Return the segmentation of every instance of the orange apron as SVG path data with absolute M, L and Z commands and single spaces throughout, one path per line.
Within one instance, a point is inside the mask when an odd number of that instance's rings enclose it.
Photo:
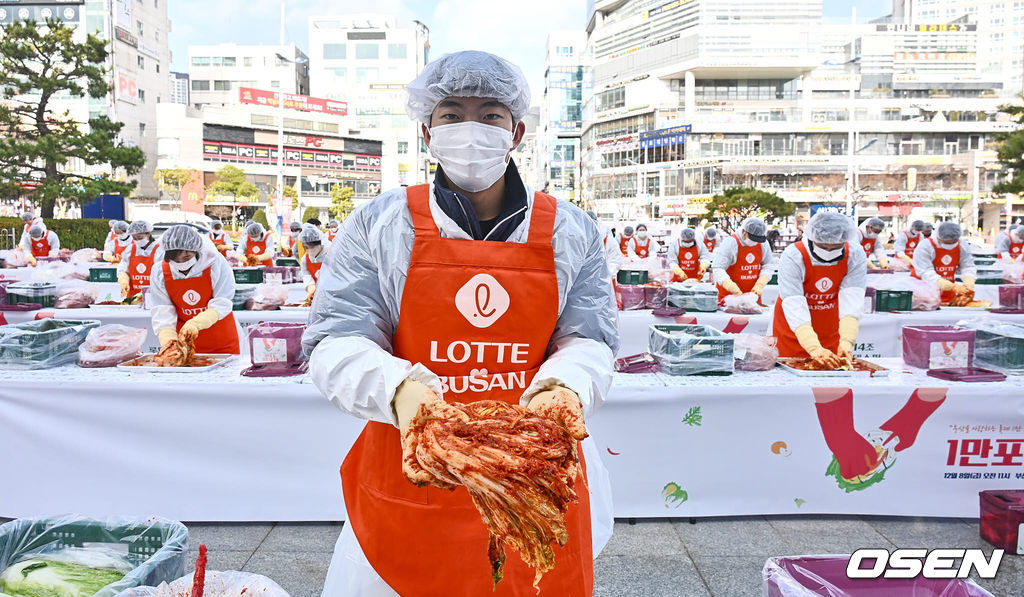
M 745 246 L 735 233 L 732 237 L 736 240 L 738 249 L 736 262 L 726 270 L 730 279 L 736 283 L 742 293 L 752 292 L 757 280 L 760 276 L 762 256 L 762 246 L 760 242 L 752 246 Z M 724 298 L 731 294 L 718 284 L 718 296 L 720 305 L 724 302 Z
M 265 254 L 267 250 L 267 241 L 270 237 L 265 234 L 263 240 L 259 241 L 255 241 L 250 238 L 246 239 L 247 243 L 246 248 L 246 256 L 261 256 Z
M 445 400 L 459 402 L 498 400 L 516 404 L 543 362 L 558 316 L 558 291 L 552 243 L 556 199 L 536 192 L 527 243 L 442 239 L 430 212 L 427 184 L 406 189 L 415 235 L 394 341 L 394 356 L 423 364 L 441 377 Z M 413 485 L 403 476 L 399 431 L 392 425 L 370 421 L 348 454 L 340 470 L 348 519 L 367 560 L 386 583 L 402 596 L 535 596 L 534 572 L 509 548 L 504 577 L 494 592 L 488 557 L 488 533 L 464 486 L 451 491 Z M 570 506 L 565 517 L 570 539 L 565 547 L 554 546 L 557 566 L 540 581 L 541 594 L 561 597 L 590 596 L 594 589 L 589 494 L 581 479 L 575 485 L 580 502 Z
M 867 257 L 871 257 L 874 252 L 877 240 L 877 238 L 867 238 L 861 231 L 861 236 L 862 240 L 861 243 Z
M 31 246 L 31 250 L 33 257 L 48 257 L 51 250 L 51 245 L 49 239 L 49 232 L 47 231 L 42 238 L 38 240 L 30 238 Z
M 308 251 L 304 256 L 307 271 L 309 271 L 315 283 L 319 282 L 318 281 L 319 272 L 323 264 L 322 262 L 315 263 L 311 261 Z
M 639 258 L 647 258 L 649 254 L 651 244 L 651 240 L 649 237 L 645 245 L 641 245 L 638 239 L 636 242 L 636 253 Z
M 148 288 L 150 285 L 150 278 L 156 252 L 156 241 L 153 241 L 153 246 L 148 256 L 141 255 L 137 246 L 133 244 L 128 259 L 129 288 L 128 295 L 130 297 L 139 294 L 143 288 Z
M 933 260 L 933 267 L 936 273 L 942 278 L 954 283 L 956 282 L 956 273 L 959 265 L 960 255 L 959 243 L 954 249 L 942 249 L 933 239 L 928 239 L 934 248 L 935 252 L 935 257 Z M 941 292 L 941 303 L 948 304 L 956 295 L 955 291 L 950 290 Z M 921 279 L 915 271 L 911 271 L 914 278 Z
M 619 243 L 620 251 L 623 256 L 627 256 L 628 246 L 629 240 L 633 239 L 631 237 L 620 236 Z
M 328 237 L 329 242 L 333 242 L 338 234 L 335 232 L 331 232 L 329 231 L 327 235 Z
M 684 247 L 680 245 L 678 248 L 677 263 L 686 275 L 688 279 L 698 278 L 700 271 L 699 249 L 696 244 L 692 247 Z M 683 280 L 673 273 L 673 281 L 678 282 Z
M 163 265 L 164 280 L 167 293 L 176 309 L 178 320 L 176 330 L 179 332 L 184 323 L 207 309 L 209 301 L 213 299 L 212 266 L 208 268 L 198 277 L 173 280 L 169 264 L 165 261 Z M 234 315 L 230 313 L 208 329 L 200 331 L 195 343 L 195 353 L 210 354 L 240 354 L 239 340 Z
M 839 303 L 838 298 L 840 286 L 848 271 L 849 244 L 845 245 L 845 256 L 837 263 L 830 265 L 813 265 L 807 247 L 803 242 L 798 242 L 797 247 L 802 256 L 805 269 L 803 292 L 807 302 L 813 328 L 822 346 L 834 353 L 838 351 L 840 337 L 839 332 Z M 800 344 L 785 317 L 781 297 L 775 303 L 772 329 L 777 341 L 780 357 L 796 357 L 809 358 L 809 355 Z
M 717 239 L 711 240 L 705 240 L 703 241 L 706 248 L 709 253 L 713 253 L 715 249 L 717 243 Z
M 1016 259 L 1021 256 L 1022 249 L 1024 249 L 1024 242 L 1018 243 L 1013 243 L 1012 240 L 1009 246 L 1009 251 L 1011 258 Z
M 222 232 L 220 237 L 215 237 L 213 231 L 207 235 L 216 248 L 222 245 L 228 245 L 222 242 L 224 237 L 227 233 Z M 222 249 L 224 250 L 218 248 L 218 250 L 222 255 L 226 256 L 227 252 L 227 249 Z
M 907 256 L 912 258 L 915 248 L 919 244 L 922 237 L 920 232 L 917 237 L 911 237 L 909 233 L 910 232 L 906 232 L 907 240 L 906 246 L 904 252 Z
M 114 244 L 113 255 L 120 257 L 123 257 L 123 255 L 129 246 L 133 246 L 131 239 L 122 244 L 119 238 L 115 237 Z

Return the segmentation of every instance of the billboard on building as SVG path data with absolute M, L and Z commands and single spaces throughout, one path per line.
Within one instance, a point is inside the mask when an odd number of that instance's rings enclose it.
M 122 28 L 130 31 L 133 29 L 132 24 L 132 0 L 116 0 L 115 5 L 115 25 Z
M 642 149 L 682 144 L 685 140 L 685 135 L 692 131 L 692 125 L 682 125 L 675 127 L 640 133 L 640 143 Z
M 348 107 L 346 102 L 297 94 L 284 93 L 284 107 L 290 109 L 342 116 L 346 116 Z M 245 87 L 239 87 L 239 103 L 278 107 L 278 92 Z
M 34 0 L 30 3 L 16 2 L 11 2 L 7 0 L 0 0 L 0 25 L 29 20 L 40 22 L 52 19 L 67 22 L 79 22 L 81 8 L 77 5 L 82 4 L 84 0 L 75 2 L 70 5 L 42 5 L 38 0 Z

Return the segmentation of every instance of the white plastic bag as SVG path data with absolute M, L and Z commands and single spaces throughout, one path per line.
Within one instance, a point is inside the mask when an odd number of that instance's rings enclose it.
M 935 284 L 922 280 L 911 278 L 911 289 L 913 290 L 912 305 L 912 310 L 919 311 L 931 311 L 939 308 L 941 300 L 941 292 Z
M 205 574 L 203 597 L 290 597 L 287 592 L 271 579 L 260 575 L 236 571 L 227 571 L 221 572 L 208 570 Z M 157 587 L 137 587 L 120 592 L 116 597 L 191 597 L 193 574 L 188 574 L 170 583 L 162 583 Z
M 738 295 L 729 295 L 724 298 L 724 312 L 732 314 L 743 314 L 747 315 L 762 314 L 762 309 L 758 303 L 759 298 L 757 294 L 753 293 L 745 293 Z
M 27 256 L 23 251 L 17 250 L 7 250 L 3 251 L 0 251 L 0 259 L 4 259 L 4 267 L 13 269 L 16 268 L 28 267 L 29 263 Z
M 252 310 L 275 310 L 286 304 L 288 299 L 288 291 L 286 287 L 279 282 L 272 282 L 257 285 L 253 301 Z
M 1011 261 L 1007 261 L 1000 258 L 996 260 L 995 265 L 1002 270 L 1002 280 L 1010 284 L 1020 284 L 1024 279 L 1024 262 Z
M 742 371 L 766 371 L 775 367 L 779 356 L 776 337 L 742 333 L 733 335 L 735 339 L 734 347 L 735 369 Z
M 99 289 L 96 284 L 76 279 L 71 280 L 62 280 L 57 283 L 57 293 L 54 305 L 54 308 L 63 309 L 69 309 L 86 308 L 97 300 L 99 293 Z
M 889 267 L 895 272 L 910 272 L 910 266 L 907 262 L 902 259 L 898 257 L 893 257 L 889 262 Z
M 131 359 L 140 356 L 148 335 L 148 330 L 116 324 L 102 326 L 91 330 L 87 336 L 85 341 L 79 348 L 78 364 L 82 367 L 112 367 Z
M 102 261 L 102 252 L 93 248 L 86 248 L 75 251 L 71 256 L 70 262 L 74 264 L 93 263 Z
M 61 262 L 50 262 L 46 263 L 40 263 L 34 268 L 31 276 L 31 280 L 38 281 L 51 281 L 74 278 L 77 274 L 77 267 L 73 264 Z

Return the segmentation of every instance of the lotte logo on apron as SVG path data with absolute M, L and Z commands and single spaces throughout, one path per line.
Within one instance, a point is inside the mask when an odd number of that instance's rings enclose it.
M 137 273 L 142 274 L 146 272 L 146 265 L 142 263 L 138 263 L 140 264 L 137 264 L 136 269 Z
M 686 252 L 684 255 L 684 259 L 687 260 L 688 260 L 692 259 L 693 256 L 692 252 Z
M 508 311 L 510 304 L 510 297 L 508 293 L 493 276 L 486 274 L 477 274 L 466 283 L 455 295 L 455 306 L 471 325 L 478 328 L 486 328 L 491 326 Z
M 753 264 L 756 259 L 755 255 L 752 253 L 747 253 L 746 258 L 747 263 L 752 264 Z
M 821 278 L 815 283 L 815 287 L 822 293 L 827 292 L 833 287 L 833 282 L 828 278 Z
M 952 261 L 952 257 L 949 255 L 944 255 L 941 259 L 942 264 L 945 265 L 950 265 Z
M 182 300 L 189 305 L 194 306 L 200 301 L 201 297 L 197 291 L 193 290 L 188 290 L 182 295 Z

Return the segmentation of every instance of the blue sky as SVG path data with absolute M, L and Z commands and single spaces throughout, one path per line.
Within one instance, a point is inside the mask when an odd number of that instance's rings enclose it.
M 528 76 L 535 96 L 534 103 L 539 103 L 538 88 L 543 76 L 545 43 L 548 30 L 579 29 L 585 26 L 586 0 L 375 0 L 371 3 L 350 1 L 328 2 L 321 0 L 286 0 L 286 42 L 293 42 L 308 51 L 308 18 L 314 16 L 368 12 L 363 9 L 371 5 L 376 13 L 389 13 L 398 16 L 400 26 L 416 19 L 428 24 L 431 34 L 431 57 L 463 49 L 482 49 L 504 56 L 520 65 Z M 187 72 L 187 49 L 189 45 L 218 43 L 259 44 L 275 45 L 279 40 L 280 0 L 174 0 L 168 2 L 169 15 L 173 23 L 170 42 L 174 57 L 173 70 Z M 823 0 L 825 18 L 830 21 L 849 19 L 851 7 L 857 6 L 859 22 L 889 14 L 892 0 Z

